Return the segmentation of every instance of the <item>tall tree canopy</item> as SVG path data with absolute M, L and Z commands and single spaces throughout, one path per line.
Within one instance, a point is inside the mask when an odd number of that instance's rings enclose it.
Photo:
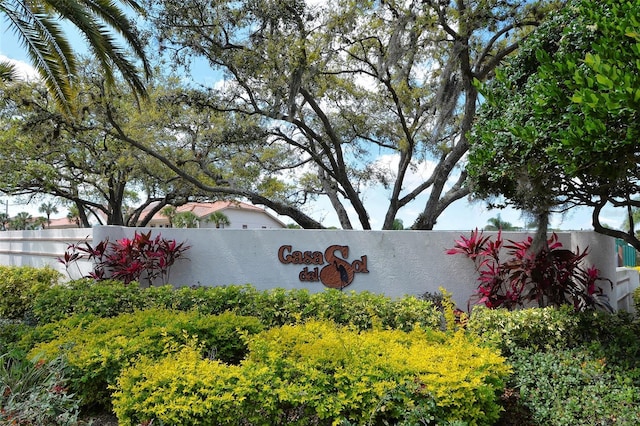
M 76 207 L 81 224 L 89 226 L 91 213 L 102 223 L 135 225 L 143 208 L 153 202 L 159 209 L 168 203 L 179 205 L 201 194 L 191 186 L 186 184 L 155 160 L 113 135 L 113 122 L 130 131 L 132 135 L 159 150 L 170 149 L 179 157 L 179 147 L 163 148 L 163 143 L 176 138 L 171 129 L 158 125 L 158 121 L 168 122 L 176 110 L 159 106 L 158 98 L 171 89 L 172 80 L 168 79 L 160 83 L 164 88 L 151 87 L 149 103 L 138 109 L 134 97 L 124 84 L 117 84 L 111 89 L 106 91 L 103 73 L 86 63 L 75 84 L 81 90 L 77 100 L 80 114 L 69 116 L 59 113 L 50 95 L 37 82 L 25 83 L 18 82 L 0 87 L 0 191 L 11 195 L 35 197 L 45 194 L 56 197 Z M 138 212 L 128 210 L 134 205 L 140 205 Z
M 632 218 L 633 208 L 640 206 L 640 202 L 636 196 L 640 190 L 640 115 L 640 3 L 617 0 L 574 0 L 549 22 L 541 26 L 499 74 L 499 78 L 485 86 L 486 103 L 474 128 L 468 168 L 475 194 L 481 197 L 503 195 L 507 203 L 543 215 L 551 211 L 562 211 L 577 206 L 587 206 L 593 208 L 592 223 L 597 232 L 622 238 L 640 250 L 640 242 L 634 234 L 632 221 L 628 233 L 604 227 L 600 222 L 602 210 L 607 205 L 625 209 Z
M 214 185 L 203 185 L 212 192 L 240 195 L 290 217 L 306 228 L 321 225 L 301 212 L 299 202 L 309 196 L 327 196 L 345 230 L 354 227 L 349 211 L 353 212 L 360 228 L 371 229 L 371 219 L 365 203 L 367 189 L 375 185 L 385 187 L 389 200 L 382 227 L 391 230 L 398 211 L 423 194 L 428 198 L 413 228 L 431 230 L 445 207 L 470 193 L 464 185 L 466 174 L 455 169 L 469 148 L 467 139 L 478 101 L 474 80 L 488 81 L 501 60 L 516 49 L 520 41 L 549 11 L 549 1 L 522 2 L 506 0 L 434 2 L 359 1 L 343 0 L 324 2 L 311 6 L 302 0 L 227 1 L 223 0 L 149 0 L 146 7 L 162 51 L 171 53 L 175 63 L 186 64 L 196 58 L 206 58 L 212 69 L 224 71 L 224 82 L 196 96 L 182 96 L 185 105 L 231 114 L 238 122 L 259 120 L 270 144 L 286 151 L 288 155 L 279 158 L 278 169 L 263 169 L 276 178 L 287 177 L 289 197 L 278 199 L 239 187 L 232 176 L 224 176 Z M 166 157 L 162 160 L 181 176 L 197 184 L 197 178 Z M 432 170 L 430 176 L 415 184 L 407 177 L 418 168 Z M 303 165 L 307 173 L 299 173 Z
M 46 194 L 63 199 L 75 206 L 80 222 L 88 227 L 90 214 L 113 225 L 144 225 L 149 218 L 168 204 L 178 206 L 188 201 L 251 195 L 274 204 L 292 194 L 287 184 L 270 175 L 281 168 L 281 163 L 290 163 L 289 150 L 267 140 L 267 135 L 254 119 L 185 104 L 180 100 L 188 90 L 174 77 L 154 81 L 149 87 L 149 100 L 139 105 L 126 85 L 118 83 L 108 91 L 102 71 L 87 64 L 79 75 L 77 85 L 81 90 L 77 100 L 80 114 L 68 117 L 51 107 L 51 96 L 35 83 L 17 83 L 0 87 L 0 175 L 0 190 L 8 194 L 32 196 Z M 312 220 L 303 215 L 301 221 Z
M 109 0 L 77 0 L 63 1 L 41 0 L 1 0 L 0 5 L 0 13 L 22 43 L 34 65 L 42 77 L 49 91 L 58 105 L 69 113 L 73 108 L 74 89 L 73 84 L 78 70 L 77 57 L 62 26 L 63 21 L 72 24 L 81 34 L 97 61 L 106 72 L 108 82 L 114 83 L 113 71 L 117 69 L 137 94 L 145 94 L 144 82 L 133 60 L 139 60 L 144 72 L 148 75 L 150 71 L 149 64 L 144 53 L 144 47 L 134 26 L 119 4 L 136 12 L 142 12 L 140 5 L 134 0 L 113 1 Z M 130 58 L 127 49 L 135 56 Z

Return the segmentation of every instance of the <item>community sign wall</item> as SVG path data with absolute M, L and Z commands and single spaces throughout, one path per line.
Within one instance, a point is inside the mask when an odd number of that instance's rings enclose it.
M 214 286 L 236 284 L 251 284 L 262 290 L 277 288 L 294 289 L 305 288 L 314 293 L 329 288 L 360 292 L 365 291 L 396 297 L 438 292 L 441 286 L 451 293 L 457 305 L 466 310 L 468 300 L 477 287 L 477 275 L 473 262 L 461 255 L 446 255 L 447 251 L 461 235 L 469 236 L 470 231 L 361 231 L 268 229 L 264 230 L 218 229 L 132 228 L 112 226 L 100 226 L 88 229 L 64 229 L 33 231 L 12 231 L 0 232 L 0 264 L 7 265 L 52 266 L 71 278 L 78 278 L 90 271 L 91 266 L 86 260 L 66 271 L 58 259 L 63 256 L 68 245 L 85 240 L 94 245 L 107 238 L 112 242 L 133 237 L 135 232 L 151 232 L 152 237 L 159 235 L 165 238 L 187 243 L 191 247 L 173 267 L 169 277 L 169 283 L 178 286 Z M 590 253 L 586 260 L 586 266 L 594 265 L 600 269 L 602 275 L 616 283 L 616 260 L 615 239 L 591 232 L 567 232 L 558 234 L 564 248 L 590 248 Z M 526 233 L 503 233 L 504 238 L 519 241 L 527 237 Z M 616 297 L 622 301 L 635 286 L 631 286 L 625 293 Z
M 185 253 L 188 260 L 179 260 L 171 271 L 170 282 L 177 286 L 203 285 L 208 286 L 249 283 L 260 289 L 281 288 L 305 288 L 312 292 L 322 291 L 326 288 L 336 288 L 345 291 L 367 291 L 397 297 L 405 295 L 420 295 L 426 292 L 436 293 L 441 286 L 451 293 L 457 304 L 464 308 L 477 286 L 477 275 L 474 264 L 464 256 L 446 254 L 446 250 L 453 247 L 454 241 L 462 235 L 468 236 L 470 232 L 404 231 L 287 230 L 162 229 L 161 236 L 186 243 L 192 247 Z M 560 240 L 565 248 L 591 248 L 586 264 L 597 266 L 603 275 L 615 281 L 616 267 L 615 241 L 611 238 L 590 232 L 559 233 Z M 133 236 L 135 232 L 147 232 L 151 229 L 106 226 L 94 228 L 93 239 L 99 241 L 108 237 L 110 241 Z M 504 238 L 519 241 L 528 236 L 523 233 L 504 233 Z

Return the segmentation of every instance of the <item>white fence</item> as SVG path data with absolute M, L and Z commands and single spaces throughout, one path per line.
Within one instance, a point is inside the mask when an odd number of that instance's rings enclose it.
M 63 255 L 68 245 L 87 239 L 96 242 L 108 238 L 113 241 L 151 230 L 154 236 L 160 233 L 163 237 L 187 242 L 191 247 L 184 260 L 179 260 L 171 271 L 170 282 L 177 286 L 203 285 L 208 286 L 250 283 L 260 289 L 280 287 L 288 289 L 305 288 L 312 292 L 322 291 L 326 286 L 345 287 L 346 291 L 369 291 L 395 297 L 437 292 L 440 286 L 451 292 L 456 303 L 464 309 L 477 286 L 477 275 L 470 260 L 460 255 L 448 255 L 444 252 L 462 235 L 468 236 L 470 232 L 407 231 L 279 230 L 171 229 L 132 228 L 105 226 L 88 229 L 80 229 L 0 232 L 0 264 L 41 266 L 49 265 L 66 274 L 63 265 L 56 260 Z M 568 248 L 591 248 L 586 262 L 599 268 L 603 276 L 616 283 L 616 266 L 617 262 L 614 239 L 590 232 L 568 232 L 559 234 L 560 241 Z M 619 284 L 607 290 L 613 303 L 626 310 L 632 309 L 631 293 L 638 285 L 636 271 L 624 272 Z M 521 240 L 527 236 L 522 233 L 503 233 L 506 239 Z M 71 270 L 72 276 L 77 277 L 89 270 L 90 264 L 81 265 L 81 271 Z M 636 274 L 636 282 L 629 278 Z

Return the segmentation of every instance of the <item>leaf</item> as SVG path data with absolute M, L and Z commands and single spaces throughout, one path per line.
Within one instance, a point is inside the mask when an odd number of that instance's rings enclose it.
M 610 90 L 613 89 L 614 85 L 613 83 L 608 77 L 601 74 L 597 74 L 596 77 L 597 81 L 601 84 L 603 85 Z

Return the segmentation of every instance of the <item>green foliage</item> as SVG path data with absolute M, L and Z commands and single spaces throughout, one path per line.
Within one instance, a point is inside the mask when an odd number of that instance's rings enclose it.
M 4 354 L 13 351 L 17 348 L 16 344 L 20 341 L 25 334 L 29 332 L 32 328 L 23 322 L 24 321 L 14 320 L 0 319 L 0 354 Z
M 352 324 L 361 329 L 371 328 L 376 321 L 384 327 L 411 330 L 416 324 L 428 328 L 440 327 L 441 314 L 432 302 L 409 296 L 398 299 L 366 292 L 342 292 L 331 289 L 318 293 L 311 294 L 305 289 L 286 290 L 281 288 L 261 291 L 250 285 L 238 285 L 211 287 L 182 287 L 175 290 L 168 286 L 144 288 L 131 284 L 127 286 L 114 282 L 93 282 L 89 280 L 78 280 L 63 286 L 58 286 L 38 295 L 34 303 L 34 315 L 42 325 L 78 313 L 90 313 L 104 318 L 151 307 L 161 307 L 180 310 L 195 310 L 207 314 L 218 314 L 231 311 L 238 314 L 257 317 L 268 327 L 288 324 L 311 318 L 329 319 L 341 324 Z
M 0 266 L 0 303 L 0 318 L 15 319 L 23 319 L 30 314 L 33 300 L 39 294 L 57 284 L 62 275 L 50 267 L 38 268 L 27 266 L 16 267 L 12 266 Z
M 90 314 L 103 318 L 113 317 L 123 313 L 133 313 L 134 311 L 156 306 L 170 306 L 173 290 L 171 286 L 154 287 L 142 290 L 136 283 L 125 284 L 121 281 L 115 280 L 105 280 L 98 282 L 92 279 L 80 279 L 52 287 L 37 295 L 33 303 L 33 315 L 40 325 L 56 321 L 77 314 Z
M 640 314 L 640 287 L 639 287 L 634 290 L 632 295 L 635 307 L 635 309 L 636 313 Z
M 503 195 L 508 203 L 533 212 L 543 211 L 560 206 L 586 205 L 594 208 L 596 219 L 606 202 L 625 209 L 638 204 L 632 197 L 640 191 L 637 142 L 640 134 L 640 75 L 638 71 L 640 58 L 640 3 L 626 0 L 572 0 L 550 20 L 536 30 L 512 59 L 497 74 L 499 78 L 482 88 L 487 100 L 472 131 L 468 171 L 475 194 L 481 198 Z M 596 231 L 622 238 L 640 249 L 640 242 L 632 233 L 614 232 L 603 227 L 597 219 Z
M 640 325 L 627 313 L 610 314 L 598 311 L 575 313 L 569 307 L 557 308 L 536 308 L 510 311 L 503 309 L 492 310 L 484 307 L 475 307 L 466 329 L 488 344 L 499 347 L 515 369 L 508 385 L 520 393 L 519 404 L 531 412 L 536 424 L 553 425 L 602 425 L 615 424 L 634 425 L 639 421 L 638 397 L 640 389 Z
M 54 426 L 71 426 L 77 424 L 79 402 L 77 397 L 68 391 L 65 375 L 65 364 L 59 357 L 48 362 L 36 361 L 32 362 L 25 359 L 8 354 L 0 355 L 0 419 L 0 423 L 4 425 L 27 426 L 31 425 Z
M 461 332 L 447 335 L 441 332 L 416 329 L 408 333 L 398 330 L 371 330 L 362 332 L 327 321 L 310 321 L 304 324 L 290 325 L 271 329 L 249 338 L 249 356 L 238 366 L 229 366 L 200 357 L 196 349 L 189 347 L 162 360 L 144 360 L 126 370 L 119 379 L 114 398 L 114 409 L 122 425 L 132 425 L 151 420 L 166 424 L 196 425 L 203 424 L 231 425 L 236 424 L 346 425 L 391 424 L 443 424 L 456 420 L 478 425 L 491 424 L 497 419 L 500 409 L 495 398 L 510 370 L 495 350 L 480 347 Z
M 568 306 L 511 310 L 503 309 L 492 309 L 482 306 L 475 306 L 467 326 L 467 330 L 479 336 L 482 341 L 500 348 L 505 355 L 510 355 L 519 349 L 525 348 L 537 351 L 574 347 L 577 343 L 579 332 L 579 317 L 573 313 L 573 309 Z
M 586 349 L 558 349 L 545 352 L 540 352 L 529 349 L 518 351 L 509 359 L 514 368 L 513 383 L 519 390 L 522 404 L 529 408 L 537 424 L 555 426 L 592 425 L 637 425 L 640 420 L 640 386 L 625 376 L 625 372 L 608 365 L 608 359 L 599 357 Z
M 588 347 L 622 368 L 634 368 L 640 364 L 640 342 L 637 337 L 640 333 L 640 325 L 630 314 L 623 312 L 612 314 L 596 311 L 576 313 L 570 306 L 522 309 L 510 311 L 505 309 L 490 309 L 478 305 L 473 310 L 466 329 L 479 336 L 483 341 L 498 347 L 508 356 L 521 349 L 540 351 L 561 350 L 582 347 Z
M 586 347 L 598 357 L 606 358 L 609 366 L 615 366 L 626 371 L 627 378 L 634 380 L 635 384 L 640 386 L 640 338 L 640 322 L 627 312 L 622 311 L 612 315 L 599 312 L 586 313 L 579 315 L 579 327 L 576 336 L 579 344 Z
M 154 359 L 177 350 L 177 346 L 196 338 L 202 345 L 202 352 L 228 363 L 238 363 L 245 355 L 247 348 L 240 334 L 254 334 L 263 328 L 257 319 L 228 313 L 217 316 L 201 314 L 193 311 L 184 312 L 156 309 L 152 309 L 110 318 L 99 318 L 79 315 L 61 321 L 36 328 L 29 343 L 34 346 L 30 353 L 30 357 L 42 357 L 47 360 L 63 355 L 69 364 L 71 386 L 82 398 L 83 406 L 95 403 L 109 405 L 108 385 L 114 384 L 121 371 L 141 356 Z

